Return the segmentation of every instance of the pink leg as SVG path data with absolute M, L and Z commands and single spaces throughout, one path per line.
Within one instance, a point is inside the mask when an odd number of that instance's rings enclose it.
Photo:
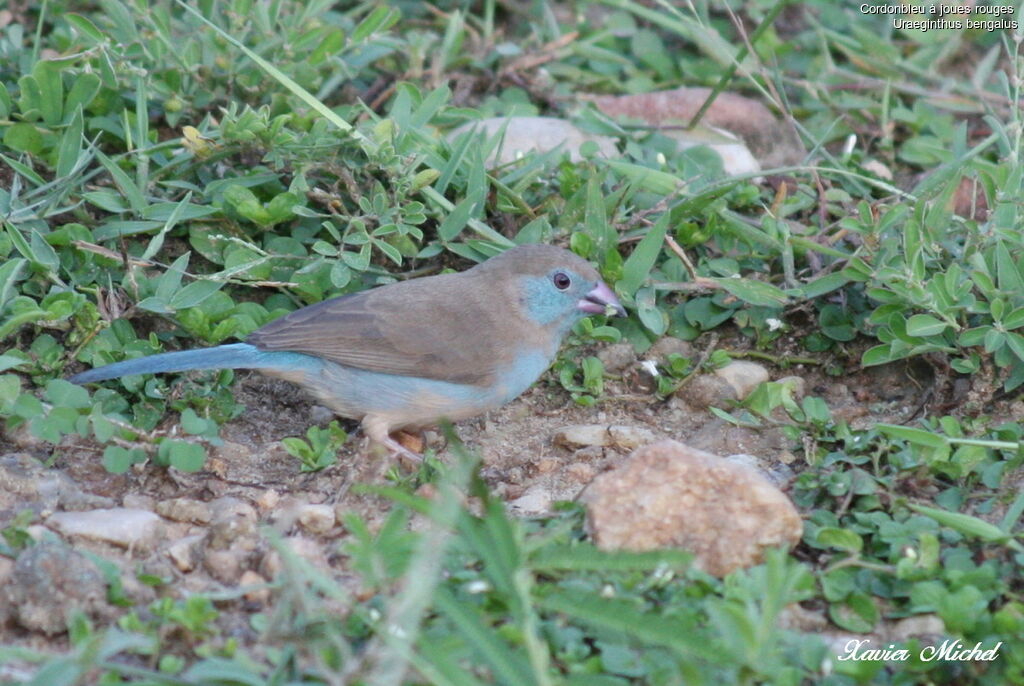
M 418 463 L 423 461 L 422 455 L 410 450 L 391 438 L 387 422 L 379 417 L 368 415 L 361 420 L 363 428 L 371 443 L 375 443 L 383 446 L 388 449 L 390 459 L 401 456 Z

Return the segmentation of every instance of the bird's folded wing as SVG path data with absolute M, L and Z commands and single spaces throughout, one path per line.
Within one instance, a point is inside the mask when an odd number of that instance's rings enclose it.
M 466 280 L 460 273 L 413 280 L 325 301 L 296 311 L 271 322 L 250 335 L 247 342 L 262 350 L 307 353 L 347 366 L 371 371 L 467 384 L 486 385 L 493 382 L 495 369 L 514 355 L 515 324 L 495 314 L 502 304 L 488 301 L 489 284 L 476 284 Z M 494 326 L 513 329 L 508 346 L 499 345 L 500 333 L 494 331 Z

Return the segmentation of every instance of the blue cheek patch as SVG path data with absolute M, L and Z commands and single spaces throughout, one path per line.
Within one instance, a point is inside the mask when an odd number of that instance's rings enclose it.
M 527 315 L 535 322 L 541 325 L 559 323 L 558 330 L 563 335 L 585 314 L 576 307 L 579 299 L 572 294 L 576 289 L 565 292 L 561 292 L 554 289 L 548 277 L 531 276 L 522 278 L 522 284 L 525 295 L 524 301 Z

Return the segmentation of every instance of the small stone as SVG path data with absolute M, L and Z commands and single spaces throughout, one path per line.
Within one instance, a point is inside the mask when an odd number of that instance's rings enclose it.
M 176 498 L 157 503 L 155 509 L 158 514 L 173 521 L 197 524 L 208 524 L 212 518 L 212 511 L 208 504 L 198 500 L 187 498 Z
M 293 554 L 312 564 L 319 569 L 326 570 L 330 567 L 323 549 L 316 541 L 302 536 L 297 535 L 288 537 L 282 540 L 283 545 Z M 284 567 L 280 552 L 276 550 L 270 550 L 264 555 L 259 567 L 260 573 L 267 579 L 275 579 L 282 571 Z
M 242 574 L 248 567 L 248 552 L 235 549 L 221 550 L 206 549 L 203 560 L 203 567 L 209 574 L 222 583 L 233 585 L 238 582 Z
M 274 510 L 279 504 L 281 500 L 281 493 L 273 489 L 269 489 L 265 491 L 257 498 L 256 505 L 259 510 L 265 513 Z
M 560 461 L 551 457 L 542 457 L 536 461 L 534 466 L 537 474 L 547 474 L 552 472 L 560 466 Z
M 667 547 L 683 548 L 694 553 L 696 566 L 713 575 L 723 576 L 736 569 L 759 564 L 766 549 L 781 545 L 794 546 L 800 539 L 803 527 L 799 514 L 786 496 L 756 471 L 667 439 L 638 449 L 618 467 L 595 478 L 581 497 L 587 508 L 588 526 L 597 545 L 604 549 L 650 550 Z
M 246 519 L 254 523 L 259 519 L 254 508 L 246 502 L 234 497 L 222 497 L 214 500 L 209 503 L 212 513 L 212 520 L 216 521 L 230 518 L 239 517 Z
M 692 343 L 672 336 L 665 336 L 661 338 L 649 349 L 648 354 L 663 360 L 672 354 L 677 354 L 685 358 L 694 359 L 695 353 Z
M 241 576 L 238 584 L 242 587 L 257 587 L 244 593 L 244 597 L 247 601 L 256 603 L 265 604 L 269 602 L 271 596 L 270 589 L 266 587 L 267 581 L 259 574 L 252 570 L 246 570 Z
M 297 515 L 297 519 L 300 525 L 308 531 L 312 533 L 321 534 L 331 529 L 335 524 L 335 514 L 332 506 L 321 504 L 304 504 L 298 508 Z
M 612 441 L 612 445 L 627 450 L 631 450 L 655 441 L 657 438 L 653 432 L 645 428 L 621 425 L 613 425 L 608 428 Z
M 718 376 L 701 374 L 694 377 L 692 381 L 684 385 L 676 391 L 676 397 L 680 398 L 694 409 L 705 410 L 711 407 L 725 408 L 738 398 L 736 392 L 728 382 Z
M 87 512 L 59 512 L 52 515 L 46 520 L 47 526 L 54 529 L 66 537 L 81 537 L 113 544 L 125 548 L 140 550 L 151 550 L 158 537 L 162 535 L 163 527 L 160 517 L 147 510 L 124 508 L 95 509 Z
M 500 135 L 499 148 L 486 160 L 488 166 L 505 164 L 517 160 L 524 154 L 534 151 L 541 153 L 558 148 L 568 153 L 570 161 L 578 163 L 582 158 L 578 150 L 583 143 L 592 141 L 597 144 L 599 157 L 619 157 L 614 139 L 584 131 L 567 121 L 552 117 L 515 116 L 511 117 L 494 117 L 466 123 L 448 133 L 448 139 L 453 141 L 464 133 L 471 131 L 481 131 L 487 139 Z
M 549 513 L 552 502 L 551 493 L 545 488 L 535 486 L 528 489 L 519 497 L 509 502 L 508 504 L 514 514 L 521 516 L 534 516 Z
M 910 616 L 896 621 L 889 630 L 888 635 L 890 641 L 905 641 L 913 637 L 930 635 L 941 636 L 947 633 L 943 620 L 935 614 L 924 614 Z
M 598 471 L 594 464 L 586 462 L 575 462 L 567 466 L 565 470 L 565 475 L 567 479 L 575 482 L 581 487 L 593 480 Z
M 200 556 L 200 552 L 199 548 L 205 536 L 202 534 L 196 534 L 184 537 L 172 542 L 167 548 L 166 552 L 171 561 L 180 572 L 187 573 L 192 571 L 196 568 Z
M 735 391 L 739 399 L 743 400 L 760 384 L 769 380 L 769 373 L 761 364 L 743 360 L 734 360 L 725 366 L 716 370 L 715 374 L 729 383 Z
M 207 536 L 207 545 L 211 548 L 217 550 L 225 550 L 240 545 L 246 548 L 251 548 L 256 537 L 256 528 L 257 516 L 254 508 L 241 500 L 229 497 L 224 497 L 211 501 L 212 517 Z
M 64 545 L 44 543 L 25 549 L 18 557 L 8 579 L 0 593 L 11 614 L 23 628 L 49 635 L 64 633 L 68 620 L 76 610 L 94 617 L 105 611 L 106 583 L 103 575 L 93 562 L 82 554 Z
M 650 430 L 638 427 L 627 426 L 591 424 L 593 425 L 574 425 L 565 427 L 557 431 L 554 437 L 555 444 L 571 449 L 588 446 L 610 446 L 629 450 L 651 442 L 657 437 Z
M 628 343 L 617 343 L 603 348 L 597 353 L 597 357 L 607 372 L 614 373 L 620 372 L 628 367 L 636 361 L 636 357 L 632 345 Z

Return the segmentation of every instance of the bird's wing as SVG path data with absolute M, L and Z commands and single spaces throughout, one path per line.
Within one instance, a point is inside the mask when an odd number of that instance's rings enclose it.
M 511 325 L 504 318 L 518 315 L 517 303 L 493 302 L 494 289 L 492 285 L 465 278 L 465 274 L 450 274 L 412 280 L 329 300 L 298 310 L 269 323 L 249 336 L 247 342 L 262 350 L 300 352 L 324 358 L 343 365 L 371 371 L 467 384 L 485 385 L 493 381 L 495 368 L 514 355 L 509 346 L 500 345 L 500 336 L 493 335 L 495 326 L 503 330 Z

